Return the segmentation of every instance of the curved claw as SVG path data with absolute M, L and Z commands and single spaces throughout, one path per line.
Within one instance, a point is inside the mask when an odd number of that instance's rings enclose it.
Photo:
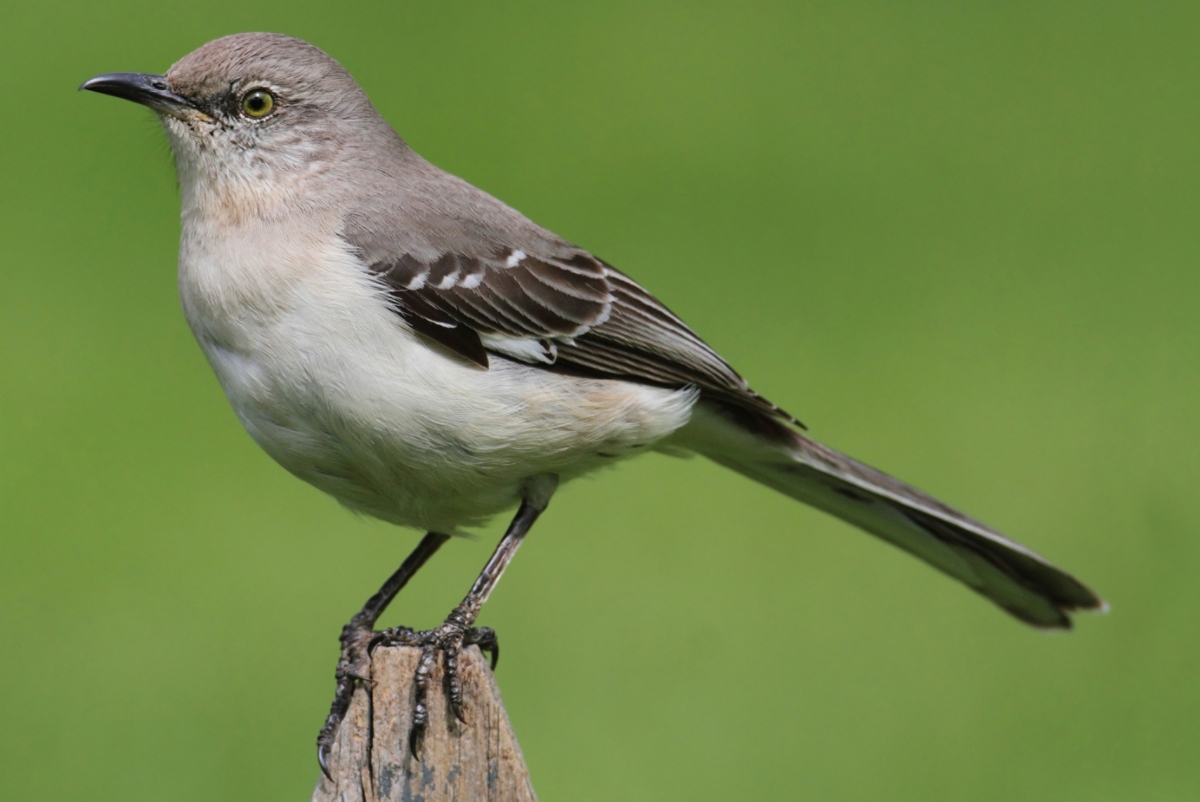
M 418 726 L 414 723 L 409 732 L 408 739 L 408 744 L 410 752 L 415 760 L 420 762 L 425 730 L 425 726 Z
M 494 671 L 498 663 L 499 655 L 499 644 L 497 634 L 489 627 L 471 628 L 466 634 L 464 645 L 477 645 L 485 653 L 489 655 L 491 669 Z
M 337 677 L 337 686 L 329 714 L 324 725 L 318 735 L 317 741 L 318 753 L 318 761 L 325 776 L 332 780 L 332 776 L 328 767 L 328 760 L 337 731 L 349 708 L 357 680 L 353 679 L 349 672 L 342 671 L 339 666 Z
M 328 763 L 331 750 L 328 744 L 320 744 L 318 747 L 318 761 L 323 774 L 332 783 L 333 779 Z

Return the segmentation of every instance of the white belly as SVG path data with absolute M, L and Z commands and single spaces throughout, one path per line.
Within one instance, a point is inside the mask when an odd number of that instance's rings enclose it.
M 696 394 L 622 382 L 568 377 L 493 356 L 486 371 L 433 348 L 410 333 L 351 255 L 332 247 L 318 255 L 310 245 L 290 255 L 277 249 L 251 260 L 231 258 L 230 246 L 217 253 L 189 251 L 186 238 L 181 260 L 181 292 L 188 320 L 239 418 L 256 442 L 285 468 L 352 508 L 398 524 L 443 532 L 473 525 L 517 503 L 523 483 L 538 474 L 555 473 L 564 481 L 654 445 L 687 422 Z M 262 265 L 268 256 L 285 270 Z

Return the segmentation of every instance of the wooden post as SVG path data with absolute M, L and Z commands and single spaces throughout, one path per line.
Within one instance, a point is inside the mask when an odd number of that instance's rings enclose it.
M 413 678 L 421 651 L 411 647 L 381 647 L 374 652 L 372 663 L 373 685 L 372 694 L 359 687 L 338 733 L 329 762 L 333 781 L 321 776 L 311 802 L 384 802 L 421 799 L 427 802 L 442 800 L 536 800 L 530 778 L 490 668 L 478 648 L 473 646 L 463 652 L 459 664 L 467 725 L 460 724 L 449 712 L 444 691 L 443 676 L 440 660 L 432 675 L 427 696 L 430 720 L 419 762 L 409 752 L 407 740 L 413 705 Z

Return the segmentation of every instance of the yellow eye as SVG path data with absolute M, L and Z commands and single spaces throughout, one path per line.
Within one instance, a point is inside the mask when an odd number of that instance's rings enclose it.
M 241 106 L 246 115 L 253 118 L 262 118 L 268 115 L 275 109 L 275 99 L 269 91 L 257 89 L 249 92 L 243 96 Z

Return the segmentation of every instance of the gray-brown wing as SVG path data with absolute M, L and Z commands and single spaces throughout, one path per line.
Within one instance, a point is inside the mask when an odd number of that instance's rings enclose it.
M 674 314 L 631 279 L 592 255 L 580 250 L 535 254 L 515 247 L 497 246 L 486 257 L 447 253 L 424 259 L 408 254 L 374 260 L 368 266 L 391 290 L 397 312 L 418 332 L 478 366 L 488 367 L 488 351 L 546 369 L 640 382 L 669 387 L 696 386 L 706 395 L 758 413 L 795 420 L 755 393 L 733 369 Z

